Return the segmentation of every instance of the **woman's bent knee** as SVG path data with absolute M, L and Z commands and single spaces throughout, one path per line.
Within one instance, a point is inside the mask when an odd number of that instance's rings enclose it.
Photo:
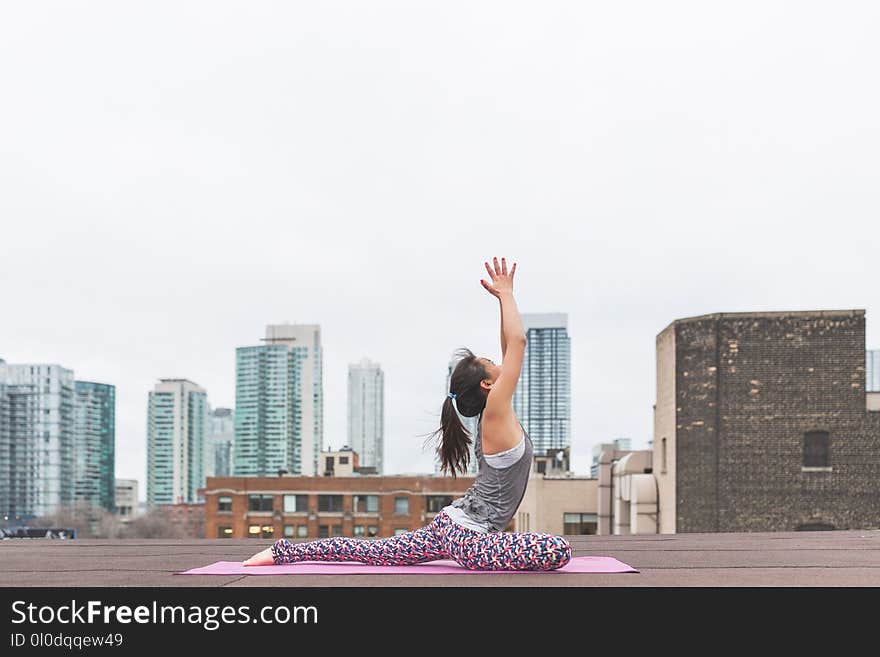
M 552 565 L 552 569 L 557 569 L 562 567 L 569 563 L 572 557 L 572 548 L 569 542 L 565 538 L 557 536 L 552 553 L 554 558 Z

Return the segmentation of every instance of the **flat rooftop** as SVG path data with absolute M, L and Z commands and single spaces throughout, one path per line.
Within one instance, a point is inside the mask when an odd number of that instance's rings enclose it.
M 241 561 L 271 544 L 269 540 L 196 539 L 182 540 L 145 539 L 103 540 L 12 539 L 0 542 L 0 587 L 44 587 L 94 586 L 225 587 L 280 586 L 306 587 L 361 586 L 365 587 L 510 586 L 617 587 L 701 587 L 880 586 L 880 530 L 846 531 L 771 533 L 729 533 L 623 536 L 568 536 L 576 556 L 612 556 L 638 569 L 640 573 L 594 574 L 394 575 L 179 576 L 174 573 L 219 561 Z

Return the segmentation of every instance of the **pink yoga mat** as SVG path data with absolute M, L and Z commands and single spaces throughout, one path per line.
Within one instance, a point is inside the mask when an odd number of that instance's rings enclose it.
M 440 560 L 419 564 L 403 566 L 374 566 L 352 562 L 300 562 L 292 564 L 260 566 L 243 566 L 241 562 L 221 561 L 205 566 L 196 568 L 177 574 L 190 575 L 280 575 L 313 574 L 333 575 L 366 574 L 419 574 L 423 575 L 442 574 L 536 573 L 549 575 L 579 573 L 617 573 L 638 572 L 636 569 L 611 557 L 591 556 L 572 557 L 570 562 L 560 569 L 549 571 L 481 571 L 469 570 L 450 560 Z

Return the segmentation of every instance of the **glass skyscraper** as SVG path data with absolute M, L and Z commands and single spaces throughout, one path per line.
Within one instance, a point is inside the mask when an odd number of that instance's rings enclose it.
M 147 420 L 147 504 L 151 506 L 163 504 L 196 503 L 198 499 L 197 490 L 205 485 L 204 466 L 204 453 L 208 414 L 207 397 L 205 391 L 198 385 L 186 379 L 161 379 L 149 393 Z
M 0 358 L 0 515 L 8 516 L 11 506 L 11 474 L 10 451 L 12 446 L 11 439 L 11 430 L 9 412 L 9 388 L 6 362 Z
M 364 358 L 358 364 L 349 364 L 348 379 L 348 401 L 347 424 L 348 446 L 358 453 L 360 467 L 375 467 L 377 474 L 383 474 L 384 418 L 384 375 L 379 364 Z
M 84 502 L 93 507 L 100 507 L 110 512 L 115 509 L 115 387 L 111 385 L 77 380 L 75 384 L 74 425 L 75 429 L 74 488 L 74 498 L 76 502 Z
M 210 410 L 208 429 L 208 442 L 209 448 L 205 451 L 207 464 L 205 476 L 225 477 L 232 476 L 234 433 L 234 413 L 232 409 L 226 408 L 218 408 Z
M 567 315 L 563 313 L 522 314 L 521 318 L 528 339 L 521 373 L 513 400 L 514 410 L 533 441 L 535 455 L 545 454 L 551 450 L 570 447 L 571 386 L 570 339 L 567 333 Z
M 313 476 L 317 474 L 318 457 L 323 447 L 323 414 L 322 351 L 319 325 L 267 325 L 264 345 L 236 348 L 236 387 L 234 465 L 235 476 L 276 476 L 281 469 L 290 474 Z
M 880 392 L 880 350 L 868 350 L 866 358 L 866 392 Z
M 54 513 L 61 506 L 69 506 L 73 499 L 74 463 L 74 377 L 72 371 L 57 365 L 41 364 L 10 364 L 0 361 L 0 513 L 13 519 L 22 519 Z

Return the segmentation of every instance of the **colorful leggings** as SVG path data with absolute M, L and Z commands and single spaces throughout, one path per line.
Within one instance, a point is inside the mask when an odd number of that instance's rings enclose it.
M 357 539 L 345 537 L 336 537 L 301 543 L 293 543 L 284 538 L 276 541 L 271 548 L 276 565 L 301 561 L 355 561 L 372 565 L 408 565 L 449 558 L 470 570 L 552 570 L 560 568 L 570 561 L 572 548 L 566 539 L 551 534 L 502 532 L 481 533 L 456 524 L 446 513 L 440 511 L 429 525 L 413 531 L 383 539 Z

